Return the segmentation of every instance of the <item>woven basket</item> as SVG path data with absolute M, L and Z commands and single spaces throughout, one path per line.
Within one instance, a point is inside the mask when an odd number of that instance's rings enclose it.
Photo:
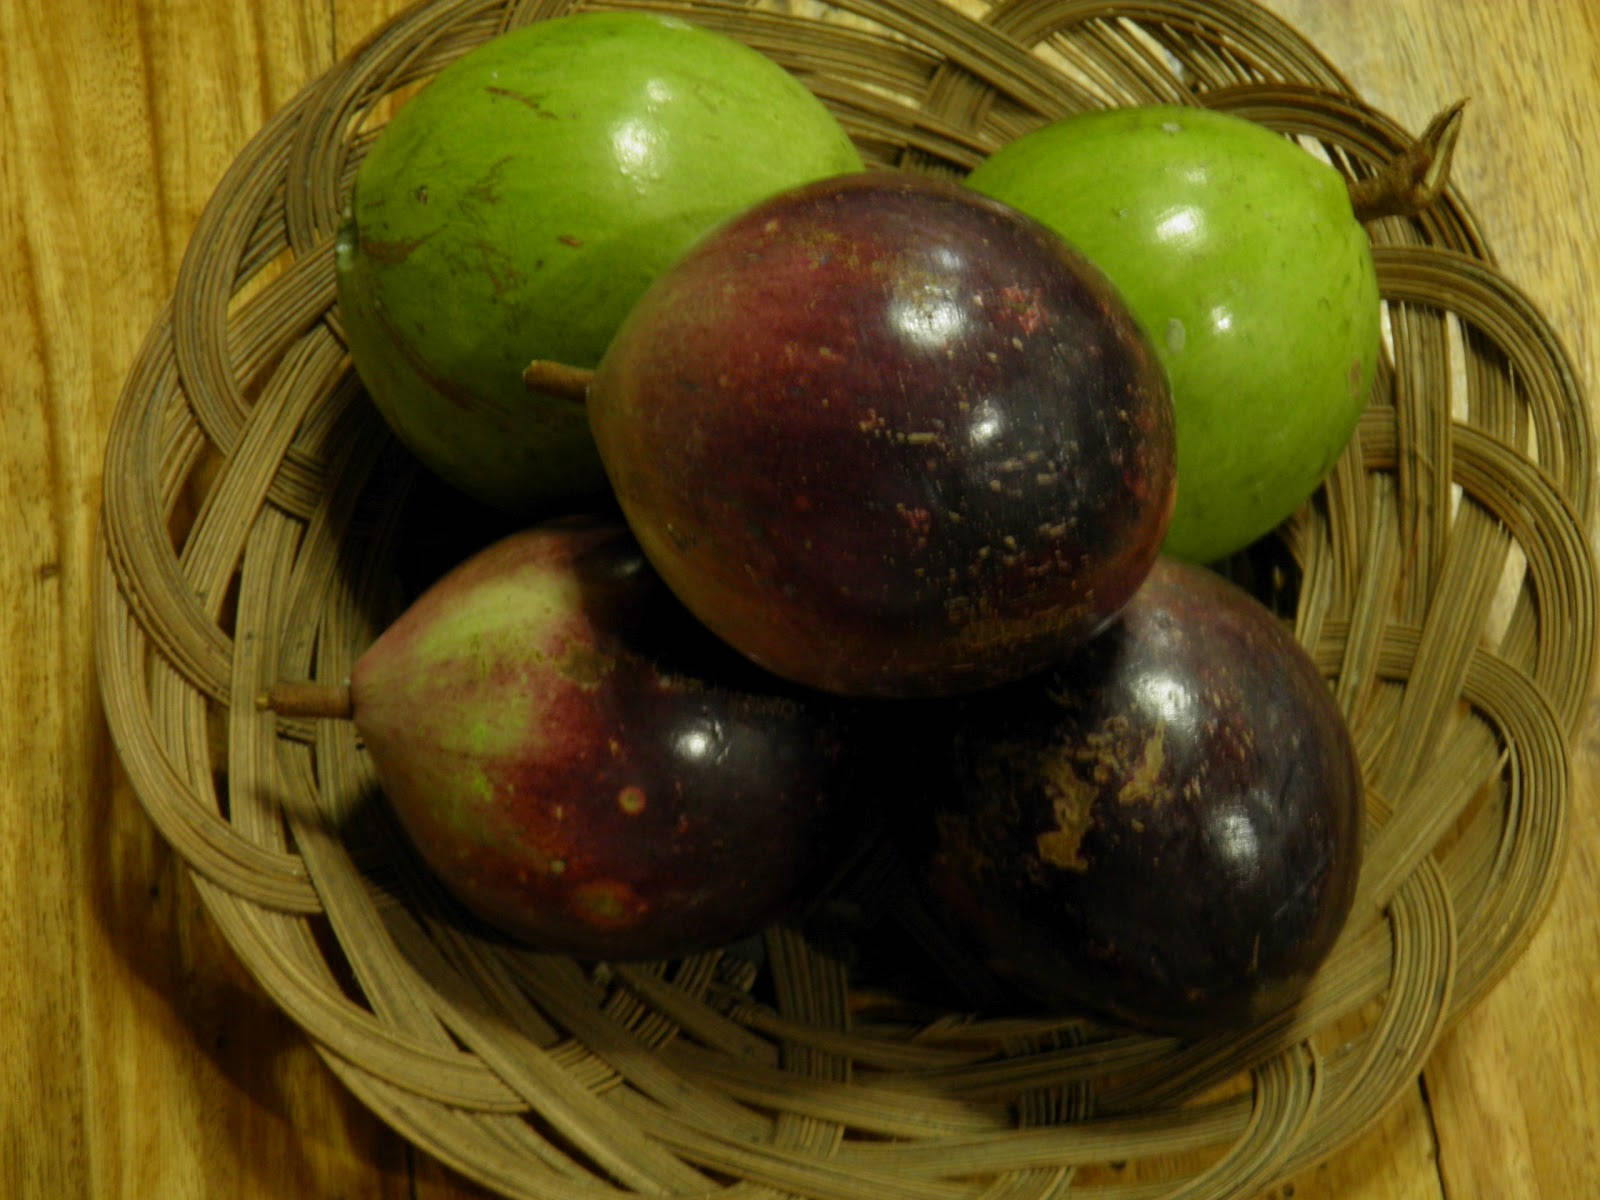
M 1355 915 L 1303 1007 L 1244 1036 L 1187 1043 L 1129 1034 L 1076 1017 L 961 1010 L 874 978 L 871 961 L 839 952 L 836 929 L 777 927 L 753 944 L 670 963 L 597 968 L 504 946 L 463 921 L 400 843 L 352 730 L 258 712 L 254 697 L 278 678 L 338 680 L 403 600 L 408 491 L 427 485 L 383 430 L 347 362 L 336 305 L 331 241 L 353 169 L 391 106 L 451 60 L 509 27 L 564 12 L 567 0 L 440 0 L 401 17 L 270 121 L 226 175 L 196 230 L 172 299 L 132 368 L 107 448 L 97 647 L 106 713 L 126 768 L 151 818 L 189 866 L 212 916 L 257 979 L 361 1100 L 420 1146 L 493 1190 L 539 1200 L 660 1195 L 925 1200 L 1252 1195 L 1324 1157 L 1371 1124 L 1420 1071 L 1441 1031 L 1503 972 L 1534 930 L 1562 863 L 1571 735 L 1589 688 L 1597 605 L 1588 539 L 1593 464 L 1589 410 L 1564 352 L 1540 316 L 1500 274 L 1469 211 L 1452 191 L 1419 218 L 1386 218 L 1372 227 L 1390 351 L 1358 435 L 1323 490 L 1252 559 L 1347 712 L 1370 786 L 1368 852 Z M 1003 143 L 1046 119 L 1087 108 L 1171 100 L 1228 109 L 1315 144 L 1348 176 L 1364 177 L 1408 140 L 1293 31 L 1243 0 L 1019 0 L 955 8 L 929 0 L 844 0 L 805 9 L 639 0 L 632 7 L 677 11 L 756 46 L 795 72 L 835 110 L 872 164 L 958 176 Z M 893 879 L 866 869 L 857 885 L 858 916 Z

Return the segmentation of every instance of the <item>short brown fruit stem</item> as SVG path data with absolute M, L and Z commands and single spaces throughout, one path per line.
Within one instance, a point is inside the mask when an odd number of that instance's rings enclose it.
M 334 685 L 309 682 L 280 682 L 272 685 L 257 697 L 256 705 L 259 710 L 275 712 L 278 716 L 348 720 L 353 716 L 354 708 L 349 684 Z
M 595 376 L 594 370 L 548 360 L 539 359 L 530 363 L 523 371 L 523 381 L 530 390 L 551 394 L 580 404 L 586 401 L 589 387 Z

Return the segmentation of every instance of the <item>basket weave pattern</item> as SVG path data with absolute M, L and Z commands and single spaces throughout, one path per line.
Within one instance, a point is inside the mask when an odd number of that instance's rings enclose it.
M 463 922 L 399 842 L 352 729 L 258 712 L 254 697 L 279 678 L 339 680 L 401 602 L 394 566 L 412 465 L 389 438 L 348 365 L 335 300 L 332 239 L 353 170 L 393 101 L 503 29 L 566 12 L 567 0 L 438 0 L 396 20 L 267 124 L 224 178 L 194 235 L 175 293 L 130 373 L 107 451 L 98 651 L 106 712 L 124 763 L 149 815 L 188 864 L 213 918 L 259 981 L 365 1103 L 418 1144 L 493 1190 L 543 1200 L 659 1195 L 915 1200 L 1248 1196 L 1327 1155 L 1367 1127 L 1418 1073 L 1442 1029 L 1500 976 L 1536 926 L 1560 867 L 1569 790 L 1567 742 L 1589 690 L 1597 604 L 1588 540 L 1594 455 L 1587 403 L 1550 328 L 1497 269 L 1471 214 L 1453 191 L 1422 216 L 1372 227 L 1390 349 L 1356 438 L 1322 491 L 1277 535 L 1292 620 L 1348 715 L 1370 789 L 1366 864 L 1349 929 L 1301 1008 L 1244 1036 L 1187 1043 L 1129 1034 L 1085 1020 L 942 1011 L 865 988 L 845 959 L 803 927 L 770 929 L 757 954 L 711 953 L 672 963 L 593 968 L 497 943 Z M 1317 145 L 1349 177 L 1368 175 L 1407 140 L 1294 31 L 1242 0 L 841 1 L 767 6 L 638 0 L 604 5 L 677 12 L 746 41 L 797 73 L 837 113 L 872 164 L 957 177 L 1006 141 L 1054 116 L 1106 106 L 1179 101 L 1230 110 Z M 866 871 L 860 903 L 893 883 Z

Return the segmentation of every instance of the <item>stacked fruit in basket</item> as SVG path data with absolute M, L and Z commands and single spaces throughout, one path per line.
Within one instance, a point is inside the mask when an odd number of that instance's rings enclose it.
M 511 531 L 492 540 L 466 519 L 441 571 L 335 687 L 284 682 L 263 699 L 281 712 L 354 719 L 398 820 L 429 867 L 477 921 L 540 949 L 599 960 L 671 957 L 725 945 L 815 904 L 868 833 L 895 848 L 936 926 L 1024 1003 L 1091 1012 L 1137 1026 L 1186 1033 L 1239 1026 L 1291 1005 L 1336 940 L 1355 895 L 1362 821 L 1361 771 L 1332 692 L 1276 614 L 1207 565 L 1256 543 L 1310 498 L 1351 437 L 1381 357 L 1380 304 L 1364 219 L 1410 184 L 1435 188 L 1449 149 L 1435 137 L 1357 202 L 1338 171 L 1283 135 L 1200 107 L 1111 110 L 1065 117 L 1000 149 L 961 183 L 867 168 L 832 113 L 777 63 L 717 33 L 657 15 L 594 12 L 538 23 L 492 40 L 443 71 L 383 128 L 359 168 L 337 249 L 340 309 L 355 368 L 393 433 L 437 479 Z

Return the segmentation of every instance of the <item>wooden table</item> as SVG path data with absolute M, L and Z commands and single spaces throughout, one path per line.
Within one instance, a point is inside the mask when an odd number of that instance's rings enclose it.
M 400 6 L 388 0 L 8 0 L 0 6 L 0 410 L 0 780 L 0 949 L 0 1194 L 17 1197 L 457 1198 L 481 1194 L 394 1136 L 343 1091 L 306 1042 L 253 983 L 212 928 L 184 871 L 147 821 L 119 768 L 99 709 L 91 653 L 91 592 L 103 446 L 121 381 L 175 278 L 185 243 L 211 189 L 254 129 Z M 1330 55 L 1369 99 L 1413 129 L 1454 96 L 1474 98 L 1454 170 L 1509 274 L 1556 323 L 1592 396 L 1600 396 L 1600 7 L 1582 0 L 1268 0 Z M 1594 707 L 1579 746 L 1579 781 L 1569 870 L 1546 925 L 1511 975 L 1440 1046 L 1423 1081 L 1347 1154 L 1293 1182 L 1296 1199 L 1592 1197 L 1600 1182 L 1600 942 L 1600 709 Z

